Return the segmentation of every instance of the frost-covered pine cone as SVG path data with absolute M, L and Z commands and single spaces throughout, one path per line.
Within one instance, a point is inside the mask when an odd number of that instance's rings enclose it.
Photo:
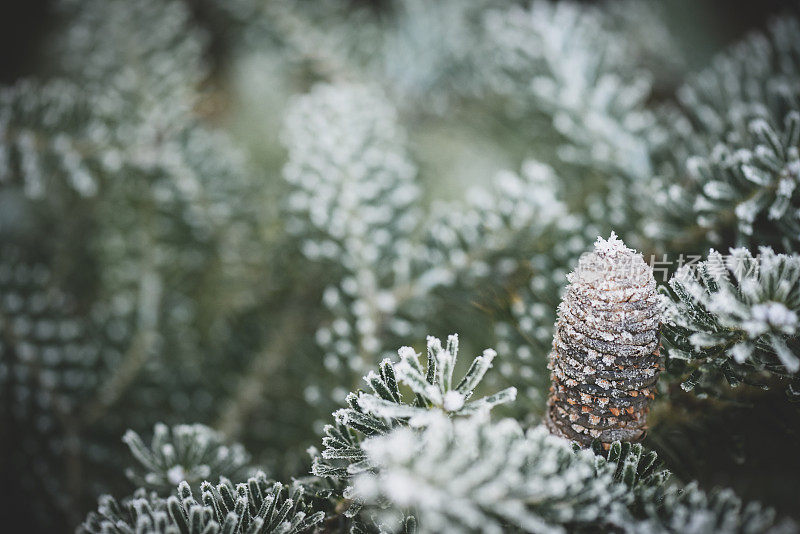
M 588 446 L 595 438 L 606 445 L 615 440 L 636 441 L 645 437 L 646 417 L 662 364 L 658 349 L 661 314 L 652 268 L 645 263 L 641 255 L 630 249 L 612 232 L 608 240 L 598 238 L 593 252 L 582 257 L 576 270 L 568 276 L 569 284 L 559 308 L 549 366 L 552 382 L 546 421 L 552 433 Z

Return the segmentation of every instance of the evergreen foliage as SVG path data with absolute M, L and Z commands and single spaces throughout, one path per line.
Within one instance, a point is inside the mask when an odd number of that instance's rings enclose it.
M 705 388 L 724 377 L 730 385 L 735 386 L 742 382 L 763 380 L 764 373 L 790 377 L 800 371 L 800 361 L 797 357 L 798 311 L 800 295 L 800 256 L 777 254 L 770 248 L 761 248 L 755 257 L 746 249 L 731 249 L 727 257 L 711 249 L 706 260 L 697 264 L 682 267 L 669 282 L 674 298 L 666 302 L 666 320 L 665 337 L 670 342 L 669 353 L 671 359 L 684 362 L 690 374 L 682 384 L 685 389 Z
M 82 533 L 123 534 L 142 532 L 158 534 L 173 534 L 189 532 L 200 532 L 206 534 L 244 532 L 254 534 L 293 534 L 312 531 L 313 527 L 321 522 L 324 516 L 323 512 L 311 512 L 300 486 L 286 487 L 279 483 L 273 483 L 260 471 L 244 483 L 234 485 L 228 480 L 221 481 L 216 487 L 205 481 L 201 487 L 201 496 L 199 500 L 193 496 L 192 490 L 187 482 L 181 482 L 174 494 L 165 499 L 141 489 L 132 497 L 119 501 L 110 496 L 101 497 L 97 513 L 92 511 L 77 531 Z
M 616 38 L 607 27 L 608 21 L 604 12 L 580 7 L 570 2 L 554 4 L 537 0 L 527 8 L 518 7 L 488 13 L 485 20 L 493 54 L 491 85 L 497 86 L 496 91 L 527 100 L 522 104 L 544 113 L 567 142 L 559 147 L 559 155 L 564 160 L 585 165 L 589 162 L 599 171 L 623 172 L 631 180 L 649 173 L 648 148 L 642 135 L 652 123 L 652 116 L 643 108 L 651 87 L 650 79 L 630 59 L 631 53 L 625 50 L 626 43 Z
M 693 205 L 702 226 L 712 228 L 725 226 L 720 218 L 735 212 L 739 232 L 744 242 L 750 239 L 757 219 L 760 231 L 773 235 L 786 236 L 786 240 L 779 245 L 786 250 L 796 250 L 796 236 L 800 235 L 798 223 L 798 202 L 794 192 L 800 171 L 800 112 L 795 110 L 789 113 L 780 123 L 773 125 L 762 119 L 754 119 L 748 125 L 746 138 L 738 148 L 735 144 L 716 146 L 709 156 L 690 159 L 687 164 L 693 180 L 703 185 Z M 778 227 L 770 231 L 766 229 L 773 225 Z
M 149 448 L 135 431 L 129 430 L 123 437 L 133 456 L 140 464 L 139 469 L 130 468 L 126 472 L 129 479 L 137 486 L 158 491 L 170 491 L 176 484 L 185 481 L 195 485 L 205 480 L 217 480 L 221 477 L 239 479 L 251 457 L 240 444 L 227 445 L 219 433 L 204 425 L 176 425 L 170 428 L 160 423 L 155 425 L 151 443 Z
M 798 436 L 800 293 L 800 29 L 795 6 L 739 37 L 693 3 L 679 19 L 672 4 L 626 0 L 600 2 L 475 0 L 54 0 L 42 28 L 41 59 L 0 88 L 0 481 L 9 491 L 0 500 L 0 523 L 42 532 L 79 532 L 691 532 L 797 532 Z M 603 363 L 605 374 L 647 376 L 647 390 L 637 389 L 640 445 L 606 439 L 583 451 L 544 430 L 550 382 L 547 367 L 558 319 L 575 332 L 623 349 L 647 337 L 642 361 Z M 644 256 L 660 286 L 665 325 L 637 324 L 636 303 L 623 294 L 615 317 L 594 313 L 608 303 L 609 285 L 574 300 L 565 285 L 596 237 L 614 230 Z M 599 418 L 591 397 L 577 394 L 562 415 L 572 423 Z M 597 365 L 572 366 L 568 380 L 596 381 Z M 444 343 L 430 335 L 425 348 L 402 346 L 427 334 L 458 331 Z M 457 363 L 458 350 L 480 355 Z M 667 361 L 657 383 L 657 358 Z
M 420 437 L 409 429 L 396 430 L 387 437 L 369 439 L 364 446 L 371 463 L 379 467 L 377 475 L 364 474 L 355 479 L 355 492 L 371 503 L 386 499 L 399 509 L 412 508 L 422 532 L 436 532 L 444 529 L 456 532 L 501 532 L 504 524 L 529 532 L 553 532 L 563 525 L 615 524 L 619 511 L 616 501 L 625 488 L 613 486 L 611 470 L 596 472 L 593 453 L 574 453 L 567 442 L 551 437 L 544 428 L 538 427 L 525 434 L 513 419 L 491 424 L 478 424 L 470 420 L 452 423 L 438 419 Z
M 400 428 L 385 436 L 369 438 L 363 446 L 372 464 L 378 467 L 377 473 L 362 473 L 355 478 L 355 493 L 367 503 L 391 508 L 381 516 L 381 525 L 391 531 L 403 530 L 405 509 L 414 514 L 420 532 L 504 532 L 509 530 L 527 532 L 675 532 L 687 529 L 691 532 L 739 532 L 794 531 L 794 524 L 775 522 L 774 512 L 755 503 L 746 506 L 731 492 L 726 490 L 705 494 L 693 484 L 683 487 L 668 485 L 669 472 L 660 467 L 656 454 L 643 450 L 640 445 L 616 442 L 605 452 L 599 444 L 597 453 L 570 447 L 566 441 L 554 437 L 541 425 L 524 432 L 516 421 L 507 419 L 492 423 L 476 418 L 453 420 L 437 417 L 420 435 L 410 428 Z
M 659 201 L 666 206 L 666 221 L 650 227 L 653 232 L 669 239 L 687 242 L 685 221 L 689 218 L 698 224 L 690 234 L 695 240 L 697 232 L 710 244 L 718 246 L 733 237 L 733 244 L 738 246 L 773 245 L 787 251 L 796 249 L 796 200 L 792 183 L 797 181 L 796 156 L 798 150 L 797 115 L 800 109 L 800 41 L 797 37 L 799 26 L 796 18 L 782 17 L 772 21 L 766 34 L 755 33 L 713 59 L 709 67 L 690 78 L 677 92 L 678 105 L 666 107 L 662 112 L 662 126 L 653 130 L 653 153 L 660 190 Z
M 463 378 L 455 384 L 453 378 L 458 350 L 458 335 L 450 335 L 444 348 L 439 339 L 429 336 L 427 342 L 427 359 L 424 366 L 413 348 L 407 346 L 399 349 L 400 362 L 393 362 L 387 359 L 381 361 L 379 374 L 371 371 L 363 378 L 371 390 L 348 394 L 346 401 L 349 407 L 333 412 L 334 424 L 324 427 L 323 451 L 313 459 L 312 473 L 318 477 L 331 478 L 338 489 L 331 496 L 352 500 L 345 515 L 352 517 L 360 510 L 360 499 L 352 499 L 352 488 L 342 488 L 342 482 L 357 474 L 373 468 L 362 446 L 362 439 L 386 434 L 396 427 L 425 427 L 440 413 L 449 417 L 470 415 L 487 412 L 497 405 L 513 401 L 516 396 L 516 389 L 512 387 L 476 400 L 471 400 L 475 389 L 491 366 L 496 354 L 492 349 L 486 349 L 481 356 L 475 358 Z M 406 386 L 413 394 L 413 401 L 404 401 L 400 386 Z
M 323 261 L 341 270 L 339 283 L 326 288 L 323 301 L 336 319 L 331 325 L 318 331 L 316 337 L 326 354 L 326 365 L 335 370 L 343 363 L 358 371 L 364 370 L 382 351 L 380 335 L 396 312 L 399 288 L 410 285 L 410 236 L 419 222 L 415 205 L 419 193 L 413 181 L 415 170 L 401 146 L 403 136 L 396 122 L 395 111 L 376 90 L 358 86 L 320 86 L 294 103 L 288 115 L 284 138 L 290 149 L 289 160 L 284 169 L 284 177 L 293 186 L 287 205 L 292 217 L 286 224 L 303 237 L 302 251 L 312 261 Z
M 49 358 L 32 365 L 21 356 L 29 348 L 26 339 L 12 336 L 3 344 L 3 365 L 14 368 L 13 379 L 27 367 L 29 376 L 50 375 L 52 383 L 67 383 L 79 391 L 64 396 L 63 408 L 42 406 L 42 419 L 56 419 L 42 443 L 61 445 L 70 461 L 56 461 L 33 477 L 45 478 L 61 514 L 42 514 L 43 522 L 75 521 L 79 508 L 106 486 L 92 474 L 86 484 L 80 478 L 108 463 L 122 469 L 119 436 L 129 424 L 141 428 L 161 419 L 164 406 L 184 406 L 187 398 L 202 396 L 204 378 L 192 362 L 201 345 L 214 344 L 214 329 L 203 335 L 204 324 L 224 325 L 225 318 L 248 302 L 246 272 L 251 264 L 253 239 L 250 205 L 242 202 L 232 210 L 231 197 L 247 197 L 248 179 L 243 156 L 225 133 L 207 128 L 192 110 L 203 74 L 201 41 L 189 27 L 189 12 L 181 2 L 136 4 L 122 2 L 68 3 L 58 5 L 70 21 L 58 49 L 68 57 L 47 80 L 23 80 L 0 90 L 0 168 L 2 205 L 12 205 L 0 228 L 3 241 L 21 252 L 3 259 L 12 271 L 50 272 L 44 291 L 63 294 L 71 301 L 83 357 L 75 352 L 75 343 L 54 344 Z M 46 396 L 49 388 L 25 377 L 14 386 L 18 400 Z M 21 275 L 7 279 L 7 296 L 27 293 L 26 282 L 40 278 Z M 159 30 L 152 36 L 145 27 L 129 24 L 130 16 L 139 21 L 146 15 Z M 137 47 L 107 47 L 112 37 L 138 43 Z M 196 404 L 198 418 L 209 418 L 210 402 Z M 129 413 L 125 422 L 108 416 L 118 409 Z M 30 461 L 40 463 L 49 457 L 30 450 Z M 213 308 L 200 309 L 200 299 L 217 300 Z M 18 418 L 23 436 L 33 428 Z M 26 319 L 9 314 L 2 322 Z M 65 349 L 73 356 L 56 356 Z
M 74 472 L 64 466 L 83 461 L 87 455 L 74 438 L 74 426 L 70 423 L 80 415 L 82 404 L 98 388 L 98 377 L 102 375 L 103 351 L 92 339 L 90 326 L 79 313 L 75 299 L 54 284 L 53 274 L 47 265 L 26 258 L 20 249 L 4 245 L 0 259 L 0 385 L 3 401 L 0 409 L 3 425 L 4 474 L 14 481 L 16 492 L 22 495 L 37 495 L 44 496 L 35 504 L 39 513 L 53 513 L 50 506 L 67 506 L 70 501 L 67 489 L 74 483 Z
M 283 137 L 291 152 L 283 172 L 292 189 L 288 199 L 288 228 L 302 239 L 301 249 L 307 258 L 336 272 L 340 281 L 325 288 L 322 299 L 332 320 L 317 330 L 315 338 L 324 352 L 324 366 L 333 373 L 364 372 L 374 361 L 386 356 L 389 340 L 401 342 L 417 331 L 412 326 L 437 321 L 436 315 L 454 300 L 482 285 L 499 289 L 528 275 L 524 263 L 530 256 L 545 257 L 547 247 L 580 228 L 581 218 L 570 214 L 562 200 L 553 168 L 533 160 L 525 161 L 521 173 L 499 172 L 487 187 L 472 188 L 465 202 L 434 202 L 427 215 L 418 208 L 419 187 L 414 180 L 415 170 L 402 146 L 404 136 L 396 122 L 396 113 L 378 89 L 361 85 L 316 85 L 310 94 L 292 102 Z M 315 134 L 319 131 L 329 132 L 330 136 Z

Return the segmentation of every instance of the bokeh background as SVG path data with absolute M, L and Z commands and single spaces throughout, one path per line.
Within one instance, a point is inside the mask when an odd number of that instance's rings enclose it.
M 619 76 L 611 94 L 644 84 L 641 94 L 630 95 L 641 109 L 654 110 L 673 101 L 680 86 L 717 54 L 774 18 L 798 13 L 796 2 L 737 0 L 536 4 L 495 1 L 400 1 L 30 0 L 0 7 L 0 141 L 0 292 L 3 332 L 0 392 L 2 396 L 0 525 L 25 519 L 29 531 L 70 531 L 105 492 L 127 495 L 134 486 L 123 473 L 131 458 L 120 438 L 128 427 L 148 436 L 155 423 L 204 423 L 246 446 L 256 463 L 281 480 L 308 473 L 307 447 L 317 444 L 322 426 L 366 371 L 403 344 L 422 350 L 426 334 L 460 333 L 463 353 L 496 347 L 500 381 L 522 392 L 509 414 L 533 425 L 542 415 L 549 377 L 545 367 L 554 313 L 565 274 L 596 236 L 614 230 L 646 254 L 705 253 L 709 244 L 732 243 L 725 234 L 666 242 L 653 237 L 639 208 L 610 194 L 622 173 L 648 174 L 635 155 L 626 160 L 564 150 L 572 119 L 589 124 L 594 116 L 566 115 L 558 107 L 569 91 L 531 102 L 523 95 L 530 82 L 513 80 L 524 10 L 532 9 L 542 26 L 552 78 L 570 88 L 570 68 L 582 80 L 595 61 L 577 48 L 593 43 L 600 68 Z M 727 396 L 693 395 L 664 380 L 648 442 L 680 477 L 728 487 L 798 518 L 800 415 L 780 390 L 743 389 Z

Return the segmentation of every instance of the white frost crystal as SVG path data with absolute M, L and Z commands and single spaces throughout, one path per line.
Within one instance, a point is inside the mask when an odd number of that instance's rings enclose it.
M 752 307 L 751 312 L 751 318 L 743 323 L 745 329 L 752 338 L 772 330 L 776 330 L 788 334 L 793 334 L 796 330 L 798 322 L 798 318 L 796 313 L 786 307 L 783 303 L 777 302 L 767 302 L 762 304 L 758 304 Z
M 465 400 L 463 395 L 457 391 L 453 390 L 446 393 L 444 397 L 443 406 L 446 412 L 451 412 L 460 410 L 463 406 Z

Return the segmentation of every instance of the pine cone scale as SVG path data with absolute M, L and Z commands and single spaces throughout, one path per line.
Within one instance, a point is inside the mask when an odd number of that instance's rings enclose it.
M 580 362 L 590 363 L 598 368 L 615 368 L 620 365 L 629 366 L 640 366 L 660 362 L 659 357 L 652 352 L 648 351 L 645 355 L 639 356 L 626 356 L 602 353 L 592 349 L 587 349 L 583 347 L 571 347 L 567 345 L 560 339 L 554 339 L 554 349 L 561 355 L 570 357 Z

